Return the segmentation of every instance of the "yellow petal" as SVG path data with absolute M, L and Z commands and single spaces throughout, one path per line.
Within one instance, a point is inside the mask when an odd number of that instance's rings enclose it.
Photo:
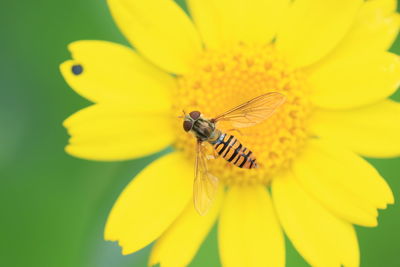
M 138 50 L 142 54 L 155 64 L 169 72 L 181 74 L 188 70 L 193 60 L 201 51 L 201 41 L 197 32 L 189 18 L 173 0 L 108 0 L 109 7 L 114 18 L 121 31 L 127 38 Z
M 302 154 L 295 162 L 293 168 L 296 179 L 303 185 L 304 189 L 316 198 L 328 209 L 338 216 L 352 223 L 367 226 L 376 226 L 377 208 L 386 208 L 386 204 L 392 204 L 394 200 L 391 190 L 385 181 L 374 168 L 366 161 L 357 155 L 345 149 L 341 149 L 339 144 L 335 143 L 331 144 L 320 140 L 312 140 Z
M 290 173 L 282 177 L 276 177 L 273 181 L 272 190 L 274 203 L 278 216 L 286 234 L 289 238 L 297 250 L 311 266 L 318 267 L 337 267 L 342 266 L 351 267 L 355 267 L 359 266 L 359 249 L 356 234 L 353 227 L 348 223 L 334 216 L 326 210 L 303 190 Z
M 284 22 L 278 33 L 276 44 L 278 49 L 285 55 L 293 66 L 298 67 L 306 66 L 316 62 L 329 53 L 341 40 L 349 29 L 355 18 L 361 4 L 363 0 L 296 0 L 289 9 Z
M 171 118 L 164 113 L 148 113 L 138 112 L 129 107 L 123 106 L 100 104 L 96 104 L 77 112 L 67 119 L 64 124 L 71 136 L 66 151 L 72 155 L 77 157 L 94 160 L 122 160 L 135 158 L 145 156 L 157 152 L 171 144 L 175 137 L 175 133 L 171 126 Z
M 69 49 L 72 54 L 73 60 L 69 60 L 60 65 L 60 69 L 66 81 L 75 91 L 93 102 L 122 104 L 141 109 L 148 109 L 167 110 L 171 104 L 170 90 L 175 86 L 175 81 L 172 77 L 156 68 L 137 55 L 133 50 L 118 44 L 102 41 L 77 41 L 69 45 Z
M 218 235 L 220 252 L 222 265 L 225 267 L 242 267 L 275 266 L 273 267 L 285 266 L 285 252 L 283 236 L 275 214 L 269 194 L 263 186 L 233 186 L 228 192 L 221 212 Z
M 386 98 L 395 92 L 400 84 L 400 60 L 398 55 L 385 52 L 381 52 L 368 55 L 357 55 L 339 58 L 335 58 L 331 60 L 322 62 L 313 68 L 310 74 L 309 81 L 312 92 L 311 99 L 317 106 L 330 109 L 341 109 L 357 107 L 377 102 Z
M 180 152 L 174 152 L 155 161 L 138 174 L 132 182 L 125 188 L 112 209 L 106 224 L 105 233 L 105 240 L 118 241 L 124 255 L 135 252 L 146 246 L 152 242 L 157 238 L 168 228 L 184 209 L 190 199 L 192 193 L 193 169 Z
M 222 186 L 221 186 L 215 199 L 212 207 L 206 215 L 200 216 L 196 211 L 192 202 L 189 203 L 183 213 L 173 224 L 157 241 L 153 247 L 148 265 L 152 266 L 158 263 L 163 267 L 185 267 L 190 263 L 198 250 L 201 244 L 214 224 L 219 213 L 224 193 Z
M 192 16 L 202 36 L 204 41 L 209 48 L 219 48 L 236 43 L 241 41 L 249 43 L 267 43 L 271 41 L 274 36 L 281 21 L 283 13 L 288 4 L 289 0 L 250 0 L 246 1 L 242 0 L 188 0 L 188 5 Z
M 396 38 L 400 27 L 400 16 L 396 13 L 396 5 L 397 1 L 393 0 L 375 0 L 373 1 L 366 1 L 362 6 L 355 22 L 345 37 L 330 57 L 345 57 L 357 54 L 368 55 L 366 54 L 385 51 L 389 49 Z
M 315 114 L 311 126 L 314 134 L 323 138 L 332 140 L 345 146 L 357 153 L 369 157 L 391 157 L 400 156 L 400 104 L 390 100 L 385 100 L 376 104 L 356 109 L 341 111 L 334 111 L 318 110 Z

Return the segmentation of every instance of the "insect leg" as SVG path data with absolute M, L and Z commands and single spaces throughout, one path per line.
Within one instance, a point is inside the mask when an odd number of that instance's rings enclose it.
M 207 151 L 206 159 L 210 160 L 211 159 L 216 159 L 220 156 L 216 151 L 214 148 L 209 145 L 208 146 L 205 142 L 201 144 L 203 145 L 201 146 L 205 146 Z
M 209 159 L 216 159 L 220 156 L 214 149 L 213 154 L 214 155 L 207 155 L 206 158 Z

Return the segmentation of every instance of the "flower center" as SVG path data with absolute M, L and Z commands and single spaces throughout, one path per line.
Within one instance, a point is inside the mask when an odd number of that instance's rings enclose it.
M 198 59 L 193 66 L 191 72 L 179 78 L 179 85 L 174 94 L 174 101 L 173 110 L 174 114 L 181 114 L 183 109 L 187 112 L 198 110 L 206 117 L 210 119 L 236 106 L 262 94 L 270 92 L 280 92 L 286 96 L 286 102 L 267 120 L 255 126 L 237 129 L 241 132 L 233 131 L 228 133 L 233 135 L 246 147 L 252 151 L 259 165 L 258 169 L 241 169 L 222 158 L 208 160 L 209 171 L 227 185 L 236 184 L 268 184 L 276 173 L 289 167 L 291 162 L 304 144 L 307 138 L 307 120 L 311 108 L 302 71 L 291 68 L 277 52 L 273 45 L 263 46 L 240 44 L 222 51 L 206 51 Z M 178 139 L 175 144 L 176 149 L 181 150 L 194 160 L 195 152 L 195 139 L 193 135 L 185 133 L 182 128 L 182 120 L 176 120 L 176 126 Z M 233 128 L 227 123 L 217 123 L 217 128 L 226 132 Z M 213 155 L 213 149 L 210 144 L 207 149 L 209 154 Z

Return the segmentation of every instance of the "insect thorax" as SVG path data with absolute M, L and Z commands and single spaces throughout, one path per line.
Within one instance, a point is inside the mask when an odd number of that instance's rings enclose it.
M 192 130 L 196 136 L 196 137 L 202 141 L 208 141 L 209 139 L 213 139 L 215 134 L 215 124 L 206 119 L 202 118 L 198 118 L 200 119 L 196 120 L 193 126 Z

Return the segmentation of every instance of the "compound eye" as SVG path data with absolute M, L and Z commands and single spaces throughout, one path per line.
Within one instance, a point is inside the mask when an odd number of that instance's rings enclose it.
M 201 113 L 198 111 L 193 111 L 189 113 L 189 115 L 193 120 L 197 120 L 200 116 Z
M 193 123 L 194 122 L 188 121 L 184 121 L 183 123 L 183 127 L 186 132 L 190 131 L 192 129 Z

